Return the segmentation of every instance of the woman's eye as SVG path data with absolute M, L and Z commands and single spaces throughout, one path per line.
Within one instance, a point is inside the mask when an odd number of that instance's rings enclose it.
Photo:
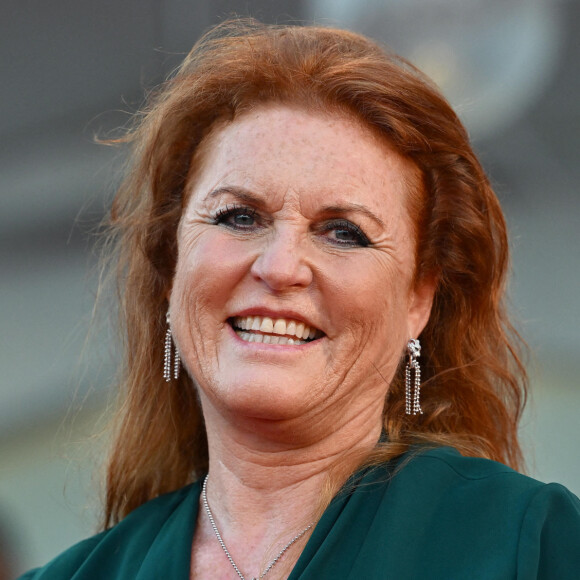
M 240 230 L 253 229 L 257 224 L 257 220 L 256 211 L 251 208 L 232 206 L 227 206 L 217 211 L 214 217 L 214 224 L 221 224 L 231 228 Z
M 323 227 L 323 233 L 333 244 L 350 247 L 366 247 L 370 245 L 370 241 L 359 226 L 347 220 L 337 220 L 335 221 L 327 222 Z

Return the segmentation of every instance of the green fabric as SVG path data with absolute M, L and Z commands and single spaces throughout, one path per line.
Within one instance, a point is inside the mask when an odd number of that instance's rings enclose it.
M 351 580 L 394 579 L 464 580 L 535 579 L 579 580 L 580 576 L 580 500 L 558 484 L 544 484 L 519 474 L 500 464 L 483 459 L 462 457 L 452 448 L 440 448 L 405 457 L 398 467 L 386 466 L 358 474 L 329 506 L 314 531 L 288 580 L 347 579 Z M 155 499 L 137 509 L 115 527 L 73 547 L 44 567 L 25 574 L 21 580 L 118 580 L 189 579 L 190 555 L 201 486 L 198 482 L 181 490 Z

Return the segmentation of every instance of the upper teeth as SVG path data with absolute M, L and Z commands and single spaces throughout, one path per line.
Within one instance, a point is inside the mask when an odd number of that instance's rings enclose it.
M 270 334 L 295 336 L 299 339 L 313 339 L 317 333 L 317 329 L 309 326 L 302 322 L 296 320 L 280 318 L 274 319 L 269 317 L 253 316 L 246 316 L 242 317 L 233 317 L 233 325 L 239 329 L 257 331 Z

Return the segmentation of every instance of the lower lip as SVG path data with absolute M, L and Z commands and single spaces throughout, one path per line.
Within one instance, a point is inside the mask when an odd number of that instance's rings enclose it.
M 279 352 L 289 351 L 294 352 L 303 351 L 314 346 L 321 341 L 321 338 L 307 342 L 303 344 L 271 344 L 256 342 L 249 342 L 242 339 L 236 332 L 230 324 L 227 324 L 230 332 L 240 345 L 253 350 L 265 350 Z

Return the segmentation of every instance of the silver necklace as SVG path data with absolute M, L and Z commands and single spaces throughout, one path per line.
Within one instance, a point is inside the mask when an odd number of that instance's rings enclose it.
M 208 475 L 207 474 L 203 482 L 202 493 L 202 500 L 211 525 L 219 543 L 231 564 L 241 580 L 245 580 L 245 578 L 234 561 L 223 540 L 215 522 L 207 498 L 206 488 L 207 488 Z M 312 522 L 298 534 L 291 539 L 258 577 L 253 577 L 252 580 L 259 580 L 265 577 L 272 568 L 280 559 L 284 553 L 310 529 L 314 526 Z

